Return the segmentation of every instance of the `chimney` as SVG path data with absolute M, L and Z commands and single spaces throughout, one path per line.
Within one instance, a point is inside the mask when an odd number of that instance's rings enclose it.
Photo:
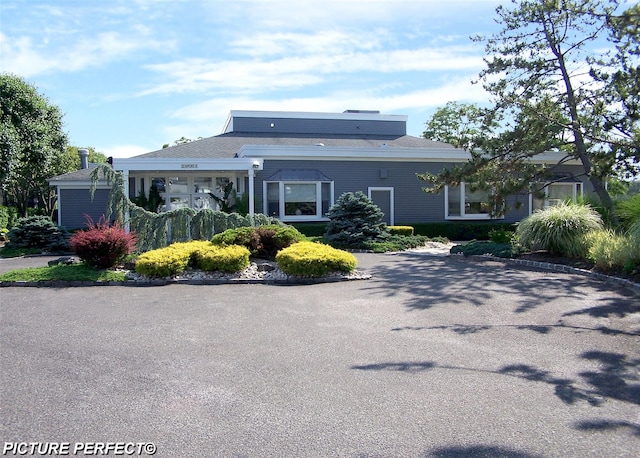
M 89 151 L 86 149 L 78 149 L 78 154 L 80 158 L 81 165 L 81 169 L 86 169 L 89 167 L 88 164 L 88 159 Z

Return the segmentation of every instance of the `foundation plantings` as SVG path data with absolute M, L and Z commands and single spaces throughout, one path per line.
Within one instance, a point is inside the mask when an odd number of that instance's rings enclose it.
M 354 271 L 357 265 L 357 260 L 351 253 L 322 244 L 313 242 L 303 241 L 294 244 L 280 251 L 276 256 L 276 261 L 280 269 L 287 274 L 295 276 L 312 277 L 321 277 L 336 272 L 345 273 L 349 273 Z

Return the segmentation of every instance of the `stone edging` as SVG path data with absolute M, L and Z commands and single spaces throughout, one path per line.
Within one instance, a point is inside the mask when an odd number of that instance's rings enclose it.
M 603 274 L 562 264 L 545 263 L 545 262 L 526 260 L 520 259 L 504 258 L 488 255 L 472 255 L 466 257 L 477 260 L 487 260 L 498 261 L 546 270 L 557 272 L 571 273 L 591 277 L 603 282 L 622 286 L 630 289 L 640 294 L 640 284 L 626 279 L 610 276 Z
M 305 285 L 327 283 L 331 283 L 369 279 L 370 275 L 362 275 L 357 277 L 342 276 L 309 278 L 301 277 L 293 277 L 285 279 L 172 279 L 162 278 L 162 279 L 115 281 L 64 281 L 60 280 L 46 281 L 0 281 L 0 287 L 48 287 L 59 288 L 76 287 L 109 286 L 145 287 L 154 286 L 164 286 L 172 284 L 201 285 L 246 284 L 289 285 Z

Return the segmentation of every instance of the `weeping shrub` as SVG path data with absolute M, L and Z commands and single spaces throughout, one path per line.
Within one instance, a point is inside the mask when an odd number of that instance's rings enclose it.
M 524 248 L 534 251 L 539 250 L 545 250 L 554 255 L 576 258 L 585 258 L 588 251 L 588 244 L 585 237 L 589 232 L 603 229 L 602 217 L 590 206 L 569 204 L 563 203 L 534 213 L 520 222 L 516 230 L 518 241 Z

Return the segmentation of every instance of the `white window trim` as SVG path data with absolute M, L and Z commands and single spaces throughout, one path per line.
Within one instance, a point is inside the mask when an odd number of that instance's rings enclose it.
M 141 180 L 144 179 L 146 187 L 144 191 L 146 197 L 149 197 L 149 188 L 152 182 L 153 178 L 163 178 L 167 182 L 171 177 L 176 176 L 185 177 L 187 180 L 187 189 L 194 189 L 195 178 L 205 177 L 212 179 L 212 186 L 215 191 L 216 178 L 227 178 L 234 183 L 234 187 L 238 200 L 244 193 L 244 181 L 241 176 L 235 172 L 228 173 L 216 171 L 206 171 L 190 172 L 172 171 L 168 173 L 165 170 L 164 173 L 158 173 L 139 175 L 135 175 L 136 185 L 136 189 L 141 188 Z M 160 193 L 160 196 L 166 201 L 162 212 L 173 210 L 170 200 L 175 197 L 188 199 L 190 208 L 193 208 L 195 198 L 208 196 L 208 193 L 200 193 L 168 192 L 165 186 L 165 191 Z M 212 209 L 217 210 L 218 204 L 211 198 Z
M 545 194 L 543 208 L 548 208 L 552 206 L 548 203 L 549 189 L 550 186 L 573 186 L 572 192 L 573 198 L 574 203 L 577 202 L 578 197 L 582 197 L 584 193 L 584 184 L 581 182 L 549 182 L 544 185 L 543 190 Z M 529 214 L 532 214 L 534 210 L 534 193 L 529 193 Z M 578 184 L 581 187 L 578 193 Z
M 322 181 L 284 181 L 263 181 L 263 213 L 268 215 L 268 196 L 267 187 L 268 183 L 278 183 L 278 209 L 279 215 L 275 216 L 281 221 L 286 222 L 325 221 L 330 221 L 322 212 L 322 184 L 330 183 L 329 209 L 335 201 L 334 196 L 334 182 Z M 288 184 L 312 184 L 316 185 L 316 215 L 285 215 L 284 187 Z
M 368 187 L 368 198 L 372 201 L 372 191 L 388 191 L 390 194 L 389 199 L 390 197 L 390 210 L 389 219 L 391 227 L 395 224 L 395 210 L 394 187 Z
M 444 212 L 445 220 L 491 220 L 504 219 L 504 216 L 497 217 L 493 217 L 488 214 L 478 214 L 480 213 L 468 214 L 465 213 L 465 189 L 466 183 L 461 181 L 459 188 L 460 196 L 460 215 L 449 215 L 449 186 L 445 186 L 444 193 Z

